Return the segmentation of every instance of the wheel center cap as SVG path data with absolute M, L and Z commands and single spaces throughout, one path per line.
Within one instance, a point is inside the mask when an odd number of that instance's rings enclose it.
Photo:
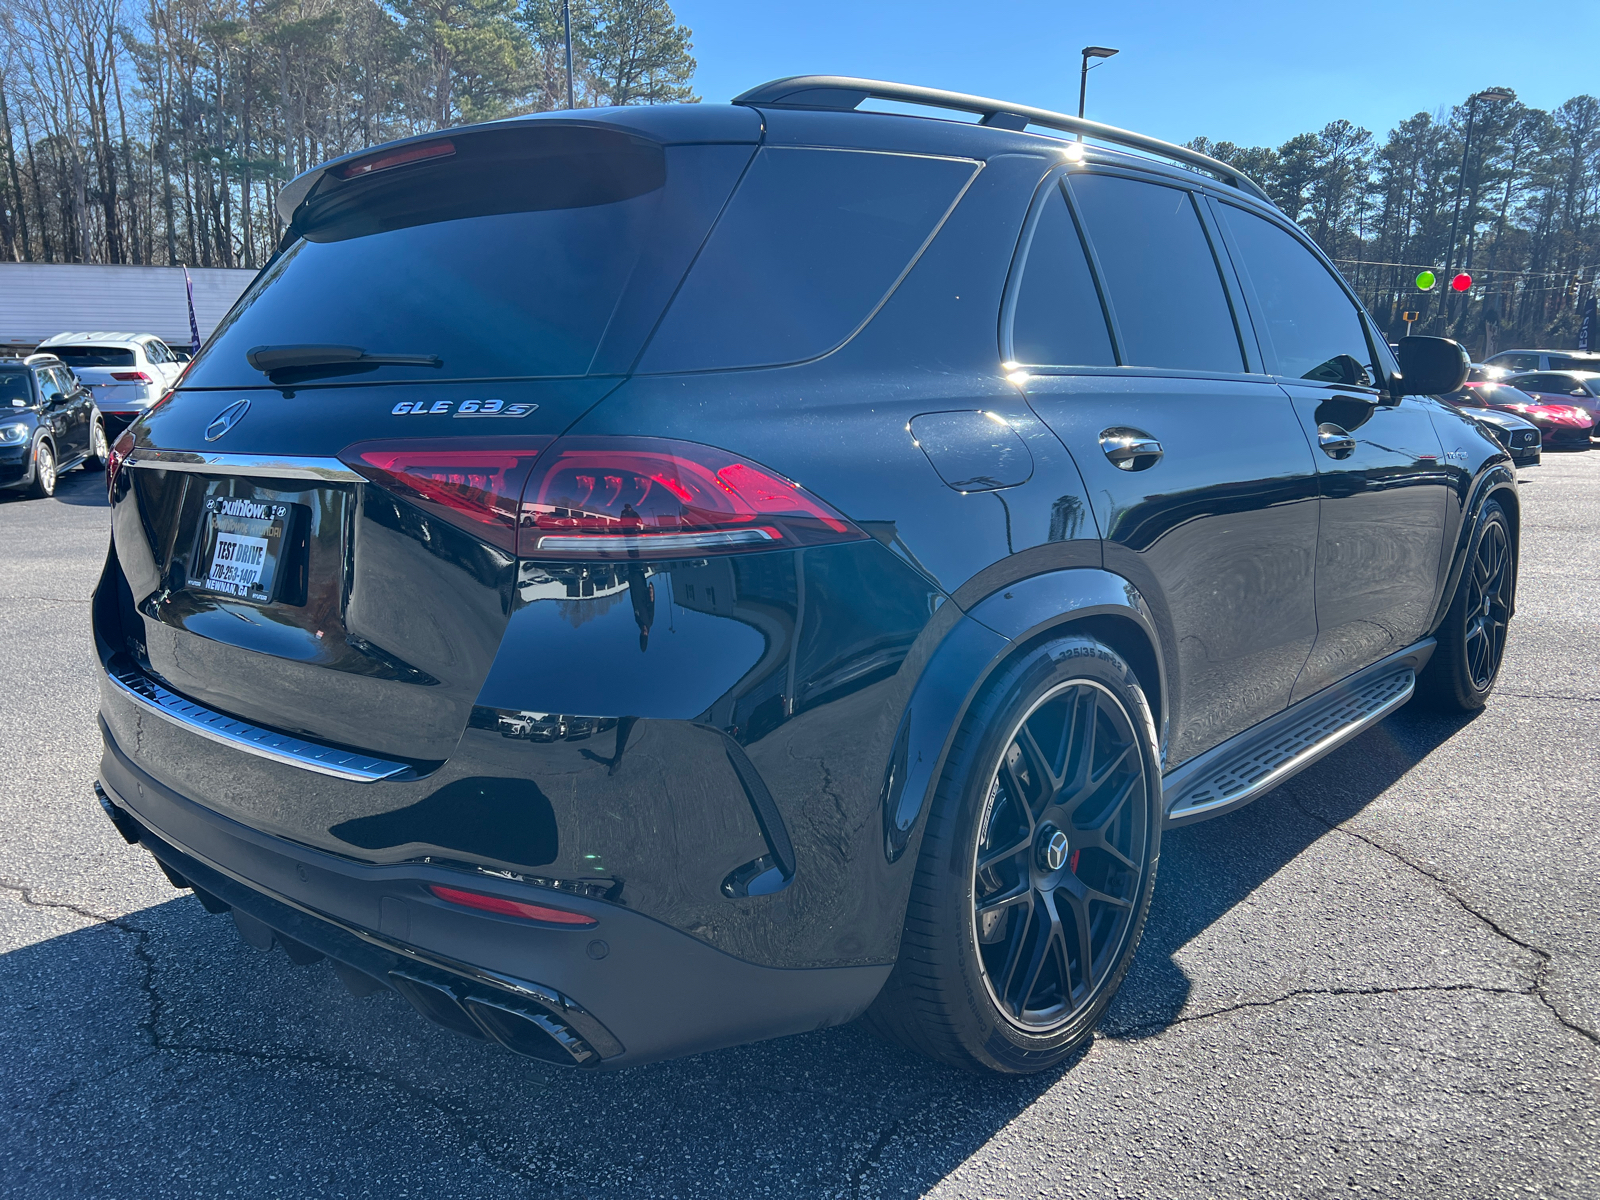
M 1036 858 L 1041 869 L 1048 872 L 1058 871 L 1066 863 L 1070 848 L 1068 836 L 1062 831 L 1046 824 L 1039 832 L 1036 847 Z

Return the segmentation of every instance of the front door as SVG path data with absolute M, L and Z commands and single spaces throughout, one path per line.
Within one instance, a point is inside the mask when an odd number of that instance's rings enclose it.
M 1163 648 L 1168 674 L 1166 763 L 1174 766 L 1283 709 L 1315 638 L 1313 566 L 1317 534 L 1317 485 L 1312 453 L 1286 395 L 1267 377 L 1248 371 L 1234 309 L 1192 192 L 1115 174 L 1081 173 L 1070 179 L 1071 208 L 1053 180 L 1030 221 L 1028 256 L 1013 299 L 1009 354 L 1025 370 L 1028 401 L 1073 453 L 1103 537 L 1105 567 L 1134 582 L 1170 638 Z M 1086 257 L 1080 222 L 1096 269 Z
M 1423 401 L 1391 399 L 1379 391 L 1382 374 L 1360 313 L 1343 286 L 1298 236 L 1274 220 L 1216 200 L 1212 205 L 1247 294 L 1263 356 L 1288 395 L 1314 452 L 1321 494 L 1316 573 L 1317 639 L 1293 694 L 1299 700 L 1426 635 L 1437 601 L 1449 487 L 1441 445 Z

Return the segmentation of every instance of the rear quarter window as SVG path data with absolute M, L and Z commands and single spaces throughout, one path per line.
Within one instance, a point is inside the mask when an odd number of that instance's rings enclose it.
M 852 150 L 770 147 L 760 150 L 645 353 L 640 371 L 659 372 L 772 365 L 812 359 L 840 345 L 865 322 L 885 299 L 981 166 L 972 160 Z

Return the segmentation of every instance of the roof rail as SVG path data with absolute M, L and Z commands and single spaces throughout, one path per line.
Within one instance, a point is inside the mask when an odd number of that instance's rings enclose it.
M 57 355 L 45 352 L 31 353 L 22 359 L 25 364 L 32 364 L 42 362 L 56 362 L 60 361 Z
M 1019 131 L 1032 124 L 1152 154 L 1205 173 L 1271 204 L 1268 194 L 1247 176 L 1227 164 L 1196 151 L 1149 136 L 1047 110 L 939 89 L 852 77 L 813 75 L 786 77 L 755 87 L 734 98 L 733 103 L 742 105 L 850 111 L 869 98 L 902 102 L 977 114 L 981 125 Z

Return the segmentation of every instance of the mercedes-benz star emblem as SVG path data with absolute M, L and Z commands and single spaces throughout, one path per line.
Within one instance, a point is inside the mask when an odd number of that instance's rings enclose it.
M 1046 827 L 1041 838 L 1040 850 L 1041 864 L 1047 871 L 1057 871 L 1064 865 L 1068 856 L 1069 838 L 1063 831 Z
M 242 398 L 222 410 L 206 428 L 204 436 L 208 442 L 217 440 L 237 424 L 250 408 L 250 401 Z

